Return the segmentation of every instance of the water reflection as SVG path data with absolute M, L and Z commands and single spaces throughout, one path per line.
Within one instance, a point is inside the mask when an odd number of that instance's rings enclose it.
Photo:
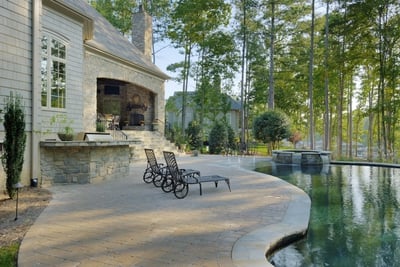
M 399 208 L 400 190 L 400 169 L 363 166 L 327 166 L 321 169 L 315 168 L 303 169 L 299 167 L 279 165 L 269 162 L 257 165 L 256 170 L 279 177 L 303 189 L 312 198 L 312 203 L 310 227 L 306 239 L 278 252 L 272 259 L 276 266 L 400 266 L 400 212 Z

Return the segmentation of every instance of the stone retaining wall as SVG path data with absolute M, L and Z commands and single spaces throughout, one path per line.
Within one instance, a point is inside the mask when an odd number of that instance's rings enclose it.
M 114 141 L 112 142 L 41 142 L 41 162 L 42 184 L 54 184 L 77 183 L 81 184 L 86 183 L 93 183 L 106 180 L 110 180 L 128 174 L 131 154 L 131 149 L 128 141 Z

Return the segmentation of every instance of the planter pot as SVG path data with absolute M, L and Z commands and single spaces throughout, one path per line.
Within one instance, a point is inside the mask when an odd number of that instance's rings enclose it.
M 74 136 L 73 134 L 58 133 L 58 136 L 61 141 L 72 141 Z

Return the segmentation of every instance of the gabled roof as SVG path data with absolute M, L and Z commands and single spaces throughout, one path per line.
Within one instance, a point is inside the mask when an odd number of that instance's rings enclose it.
M 92 38 L 84 41 L 86 45 L 109 56 L 114 57 L 122 61 L 135 66 L 135 67 L 159 77 L 163 79 L 168 79 L 169 77 L 154 64 L 133 44 L 126 38 L 110 23 L 90 5 L 85 0 L 54 0 L 61 4 L 65 5 L 78 12 L 83 16 L 91 18 L 93 22 L 93 31 Z

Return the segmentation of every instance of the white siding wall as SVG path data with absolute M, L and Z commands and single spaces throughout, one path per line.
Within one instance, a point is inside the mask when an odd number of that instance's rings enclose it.
M 12 1 L 0 0 L 0 77 L 0 109 L 4 108 L 4 98 L 9 96 L 11 91 L 16 92 L 23 97 L 23 104 L 26 108 L 25 109 L 27 125 L 26 129 L 31 130 L 31 121 L 30 117 L 31 111 L 31 65 L 32 67 L 31 46 L 32 41 L 31 38 L 31 1 L 27 0 L 21 1 Z M 3 126 L 1 123 L 0 131 L 4 130 Z M 0 140 L 2 135 L 0 134 Z
M 0 0 L 0 109 L 4 110 L 5 99 L 9 96 L 11 91 L 21 96 L 26 116 L 26 130 L 31 132 L 31 126 L 32 102 L 31 98 L 32 82 L 32 58 L 31 54 L 32 50 L 32 39 L 31 0 L 15 1 Z M 25 163 L 21 175 L 23 185 L 29 183 L 30 164 L 30 134 L 28 131 L 25 154 Z M 2 192 L 5 190 L 6 179 L 2 164 L 0 164 L 0 199 L 3 198 Z M 4 128 L 2 123 L 0 123 L 0 140 L 4 140 Z
M 43 8 L 42 25 L 43 33 L 48 33 L 61 41 L 66 43 L 67 55 L 66 63 L 67 69 L 67 86 L 67 95 L 65 112 L 69 119 L 73 121 L 72 125 L 75 132 L 79 132 L 83 130 L 83 91 L 82 87 L 83 75 L 83 41 L 82 37 L 83 25 L 72 20 L 59 13 L 58 13 L 45 7 Z M 49 129 L 49 121 L 52 116 L 60 112 L 45 108 L 43 108 L 40 117 L 42 124 L 42 132 L 46 132 L 47 130 L 56 131 L 58 129 Z

